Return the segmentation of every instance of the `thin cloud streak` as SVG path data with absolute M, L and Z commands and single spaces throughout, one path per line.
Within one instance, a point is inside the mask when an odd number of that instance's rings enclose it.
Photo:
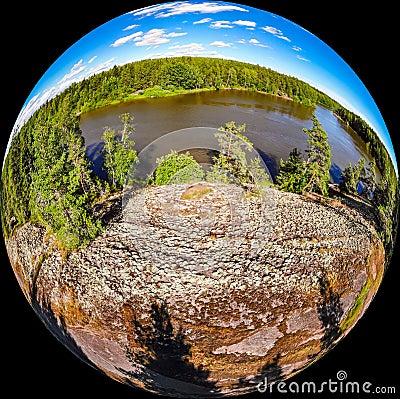
M 174 3 L 164 4 L 152 6 L 135 11 L 132 12 L 134 16 L 141 16 L 146 17 L 153 16 L 156 18 L 165 18 L 178 15 L 194 13 L 215 13 L 231 11 L 235 11 L 248 12 L 245 8 L 234 5 L 228 4 L 219 4 L 215 2 L 194 3 L 184 2 L 176 2 Z

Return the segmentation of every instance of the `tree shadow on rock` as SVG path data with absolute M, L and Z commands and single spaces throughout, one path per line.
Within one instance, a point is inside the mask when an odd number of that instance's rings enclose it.
M 150 316 L 144 323 L 134 311 L 131 323 L 135 337 L 135 345 L 139 345 L 140 351 L 134 351 L 134 356 L 136 360 L 151 370 L 163 376 L 187 382 L 201 386 L 206 387 L 209 391 L 214 393 L 218 392 L 214 382 L 208 380 L 210 373 L 201 366 L 196 366 L 190 362 L 191 354 L 191 346 L 185 342 L 185 336 L 180 328 L 175 332 L 165 301 L 157 301 L 151 305 L 151 311 Z
M 284 375 L 283 370 L 279 363 L 279 362 L 282 356 L 279 352 L 272 360 L 272 361 L 268 362 L 262 367 L 261 372 L 261 373 L 268 378 L 268 381 L 278 381 L 282 379 Z
M 318 317 L 322 324 L 324 331 L 324 335 L 321 340 L 322 344 L 322 350 L 329 350 L 331 347 L 341 334 L 340 324 L 344 311 L 340 300 L 340 296 L 334 291 L 325 271 L 319 279 L 320 293 L 322 297 L 322 301 L 317 306 Z
M 233 391 L 240 393 L 252 392 L 256 390 L 261 393 L 267 392 L 271 383 L 273 384 L 282 380 L 284 376 L 283 369 L 279 363 L 282 356 L 279 352 L 278 354 L 269 361 L 263 365 L 257 375 L 245 378 L 239 378 L 238 382 L 233 386 Z

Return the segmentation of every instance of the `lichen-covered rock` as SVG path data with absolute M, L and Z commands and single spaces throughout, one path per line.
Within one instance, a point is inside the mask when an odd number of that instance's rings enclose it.
M 118 216 L 109 223 L 103 234 L 91 242 L 88 247 L 63 255 L 41 228 L 33 225 L 23 226 L 6 244 L 12 264 L 27 297 L 56 336 L 81 358 L 117 380 L 163 394 L 185 397 L 206 397 L 230 395 L 254 391 L 266 374 L 270 380 L 285 379 L 320 357 L 348 332 L 363 313 L 377 290 L 384 270 L 385 253 L 371 220 L 353 208 L 327 201 L 323 203 L 266 187 L 262 195 L 251 195 L 238 186 L 202 182 L 195 188 L 188 184 L 148 187 L 135 193 Z

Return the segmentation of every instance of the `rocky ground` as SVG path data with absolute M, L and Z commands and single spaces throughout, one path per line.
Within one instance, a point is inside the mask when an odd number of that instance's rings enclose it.
M 10 259 L 25 295 L 58 338 L 85 361 L 97 367 L 114 379 L 166 395 L 189 397 L 233 395 L 253 391 L 266 374 L 270 380 L 288 378 L 319 358 L 348 332 L 367 307 L 379 286 L 384 269 L 385 253 L 364 205 L 363 213 L 333 200 L 323 203 L 297 195 L 266 188 L 262 196 L 251 194 L 236 186 L 201 182 L 195 185 L 188 184 L 151 187 L 116 198 L 124 207 L 109 223 L 105 231 L 86 248 L 75 251 L 65 256 L 39 226 L 29 225 L 20 228 L 6 244 Z

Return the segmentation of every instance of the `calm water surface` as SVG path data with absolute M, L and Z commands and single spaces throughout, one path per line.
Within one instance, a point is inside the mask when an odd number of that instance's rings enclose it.
M 93 162 L 95 171 L 101 175 L 101 161 L 102 135 L 106 126 L 118 131 L 123 127 L 119 115 L 128 112 L 134 117 L 135 134 L 133 138 L 138 152 L 159 137 L 173 131 L 190 127 L 219 127 L 230 121 L 234 121 L 238 124 L 246 124 L 246 133 L 264 160 L 273 177 L 278 172 L 280 158 L 286 160 L 291 150 L 295 147 L 304 151 L 307 147 L 308 136 L 302 129 L 312 127 L 312 108 L 275 96 L 251 92 L 231 90 L 221 90 L 158 98 L 138 99 L 132 102 L 108 106 L 82 115 L 80 125 L 86 144 L 88 156 Z M 331 171 L 332 179 L 337 182 L 341 171 L 349 162 L 356 163 L 360 157 L 365 157 L 367 161 L 371 160 L 365 145 L 355 132 L 325 108 L 317 106 L 315 112 L 324 129 L 327 133 L 332 152 L 332 166 Z M 164 154 L 170 153 L 170 148 L 165 148 Z

